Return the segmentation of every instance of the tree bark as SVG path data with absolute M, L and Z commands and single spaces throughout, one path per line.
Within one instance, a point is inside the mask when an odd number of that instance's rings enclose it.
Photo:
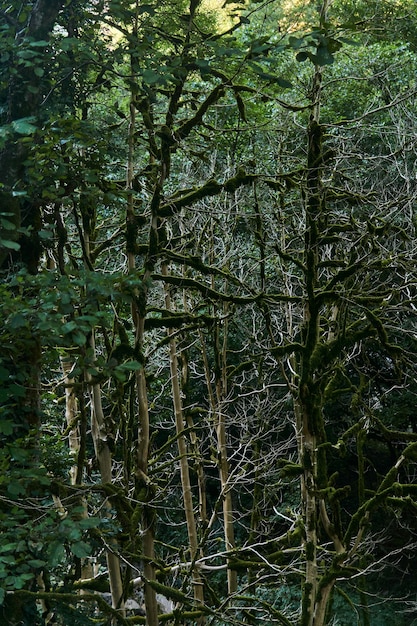
M 325 208 L 321 177 L 322 173 L 323 131 L 320 125 L 320 113 L 322 78 L 322 67 L 315 66 L 311 96 L 312 106 L 308 130 L 305 235 L 304 261 L 305 273 L 305 304 L 303 314 L 303 325 L 304 348 L 301 360 L 297 402 L 299 406 L 295 411 L 300 417 L 301 434 L 299 455 L 303 471 L 301 482 L 302 508 L 305 533 L 305 579 L 302 592 L 302 607 L 301 626 L 323 626 L 331 587 L 330 585 L 319 593 L 318 585 L 319 579 L 317 556 L 319 514 L 317 492 L 321 485 L 319 472 L 324 472 L 324 468 L 319 466 L 322 461 L 318 454 L 318 447 L 325 442 L 324 424 L 321 389 L 316 377 L 316 367 L 313 361 L 313 356 L 320 340 L 320 307 L 317 300 L 317 291 L 319 280 L 318 269 L 320 238 L 320 231 L 325 219 Z M 329 2 L 324 0 L 320 14 L 321 23 L 324 24 Z
M 171 383 L 176 427 L 178 451 L 179 455 L 182 492 L 192 566 L 192 575 L 194 590 L 194 598 L 198 604 L 204 604 L 204 590 L 201 577 L 194 564 L 198 556 L 198 540 L 191 485 L 187 445 L 184 433 L 185 426 L 178 368 L 178 363 L 176 341 L 173 335 L 173 330 L 168 328 L 170 361 Z M 165 303 L 167 311 L 171 311 L 172 307 L 169 286 L 165 284 Z M 164 262 L 161 269 L 163 276 L 167 276 L 168 272 L 167 266 Z
M 152 626 L 158 626 L 158 609 L 155 590 L 147 581 L 155 580 L 155 564 L 154 539 L 155 515 L 151 504 L 152 491 L 148 474 L 148 467 L 150 440 L 150 426 L 146 372 L 144 368 L 143 343 L 146 312 L 147 289 L 145 286 L 141 294 L 136 293 L 131 308 L 132 319 L 135 332 L 135 348 L 142 361 L 142 367 L 136 371 L 135 380 L 136 395 L 138 406 L 138 436 L 135 463 L 135 490 L 140 509 L 140 517 L 142 536 L 144 591 L 147 625 Z M 136 257 L 135 252 L 137 229 L 133 192 L 136 119 L 136 97 L 132 91 L 129 109 L 128 145 L 128 154 L 126 174 L 126 188 L 129 192 L 126 211 L 127 253 L 127 268 L 129 273 L 136 272 Z M 143 279 L 144 285 L 149 275 L 149 269 Z M 151 229 L 156 228 L 154 218 L 151 225 Z M 134 62 L 132 57 L 132 71 L 134 71 Z
M 84 463 L 84 455 L 80 454 L 81 448 L 85 449 L 85 427 L 80 430 L 80 422 L 82 422 L 82 417 L 80 413 L 76 394 L 74 390 L 75 381 L 70 374 L 74 363 L 70 356 L 62 356 L 60 360 L 64 377 L 65 393 L 65 413 L 67 428 L 69 431 L 68 442 L 70 454 L 73 460 L 73 463 L 69 470 L 70 478 L 70 485 L 82 484 L 82 471 Z M 91 579 L 93 576 L 93 568 L 89 558 L 83 558 L 80 566 L 81 570 L 80 580 Z M 86 500 L 84 496 L 80 496 L 80 507 L 82 507 L 81 518 L 88 518 L 88 508 Z M 80 595 L 86 592 L 81 589 Z
M 108 437 L 102 405 L 101 392 L 100 385 L 91 381 L 91 376 L 87 374 L 87 379 L 90 385 L 91 413 L 91 429 L 94 448 L 100 471 L 101 479 L 103 484 L 112 484 L 112 457 L 108 441 Z M 123 585 L 120 566 L 120 561 L 117 555 L 117 546 L 115 541 L 112 541 L 106 549 L 106 557 L 113 608 L 118 609 L 124 614 L 123 597 Z M 94 330 L 90 340 L 90 346 L 94 355 L 96 354 Z M 111 504 L 106 500 L 104 510 L 107 510 L 111 516 Z
M 227 444 L 225 415 L 223 411 L 224 397 L 226 381 L 226 373 L 225 362 L 218 368 L 215 393 L 213 392 L 206 349 L 204 343 L 202 333 L 200 334 L 201 347 L 209 402 L 211 411 L 216 421 L 217 455 L 217 462 L 220 479 L 223 516 L 225 549 L 229 551 L 235 549 L 234 520 L 231 487 L 229 483 L 229 466 L 227 452 Z M 237 591 L 237 572 L 229 567 L 227 568 L 228 592 L 230 596 Z M 225 344 L 220 352 L 224 355 Z M 217 351 L 217 358 L 221 358 L 218 349 Z M 230 559 L 228 558 L 228 564 L 230 564 Z

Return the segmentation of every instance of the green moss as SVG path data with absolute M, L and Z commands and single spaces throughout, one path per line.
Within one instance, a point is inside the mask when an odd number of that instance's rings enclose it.
M 306 542 L 305 550 L 306 552 L 306 559 L 309 561 L 313 561 L 315 557 L 315 544 L 312 542 Z
M 312 583 L 306 582 L 303 587 L 302 608 L 301 615 L 300 626 L 308 626 L 310 622 L 311 604 L 311 596 L 313 588 Z
M 126 250 L 128 253 L 135 254 L 136 252 L 137 227 L 135 223 L 131 221 L 129 221 L 126 226 Z

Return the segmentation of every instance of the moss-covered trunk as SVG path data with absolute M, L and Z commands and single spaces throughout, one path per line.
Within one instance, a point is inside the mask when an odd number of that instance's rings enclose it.
M 150 441 L 150 426 L 146 372 L 143 367 L 136 372 L 135 385 L 137 403 L 138 435 L 135 463 L 135 496 L 138 503 L 138 515 L 134 516 L 133 527 L 139 520 L 141 527 L 143 562 L 143 576 L 145 583 L 144 593 L 147 623 L 151 626 L 158 626 L 158 610 L 155 591 L 149 582 L 155 580 L 155 555 L 154 548 L 155 516 L 151 501 L 153 492 L 148 475 L 148 468 Z M 136 121 L 136 96 L 132 91 L 129 112 L 128 143 L 128 155 L 126 175 L 126 188 L 128 192 L 128 198 L 126 210 L 127 255 L 127 269 L 130 274 L 136 272 L 136 249 L 137 227 L 133 195 Z M 145 286 L 141 293 L 136 293 L 131 309 L 132 319 L 135 335 L 135 351 L 144 364 L 143 345 L 145 319 L 146 315 L 147 290 Z M 156 229 L 156 218 L 152 217 L 150 240 Z M 149 269 L 144 277 L 144 282 L 148 279 Z M 132 533 L 136 534 L 138 529 L 132 527 Z
M 296 413 L 299 417 L 299 454 L 303 472 L 301 479 L 302 512 L 304 525 L 305 575 L 302 591 L 302 605 L 301 626 L 324 626 L 327 606 L 330 596 L 331 582 L 322 589 L 319 584 L 320 574 L 318 566 L 319 492 L 327 483 L 325 453 L 322 448 L 326 440 L 323 411 L 322 381 L 318 373 L 322 365 L 318 357 L 320 344 L 323 334 L 320 313 L 321 307 L 319 265 L 321 246 L 321 235 L 327 221 L 327 212 L 322 182 L 323 150 L 323 131 L 320 121 L 320 113 L 322 78 L 321 66 L 316 65 L 314 71 L 311 95 L 312 106 L 307 132 L 308 138 L 307 157 L 305 211 L 304 274 L 305 301 L 303 310 L 302 333 L 303 349 L 301 355 L 298 388 L 296 399 Z M 324 24 L 328 2 L 324 0 L 322 7 L 321 19 Z

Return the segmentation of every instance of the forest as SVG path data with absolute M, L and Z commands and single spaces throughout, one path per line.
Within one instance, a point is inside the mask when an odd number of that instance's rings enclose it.
M 417 622 L 417 326 L 417 4 L 403 0 L 0 0 L 0 624 L 7 626 L 184 626 L 415 626 Z

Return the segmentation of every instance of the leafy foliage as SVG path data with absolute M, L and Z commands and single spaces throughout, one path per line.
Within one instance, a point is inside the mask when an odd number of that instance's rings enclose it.
M 127 623 L 181 622 L 293 624 L 382 623 L 382 616 L 365 597 L 378 597 L 392 613 L 398 609 L 378 575 L 393 576 L 392 593 L 412 598 L 414 569 L 406 557 L 415 547 L 415 295 L 415 109 L 414 9 L 406 29 L 403 3 L 323 3 L 320 13 L 300 3 L 285 11 L 279 3 L 226 3 L 216 11 L 199 2 L 41 2 L 0 7 L 0 142 L 0 247 L 2 316 L 0 366 L 0 602 L 5 623 Z M 375 24 L 398 24 L 394 39 Z M 401 588 L 394 588 L 395 567 L 403 573 Z M 396 624 L 411 624 L 412 617 L 396 615 Z

